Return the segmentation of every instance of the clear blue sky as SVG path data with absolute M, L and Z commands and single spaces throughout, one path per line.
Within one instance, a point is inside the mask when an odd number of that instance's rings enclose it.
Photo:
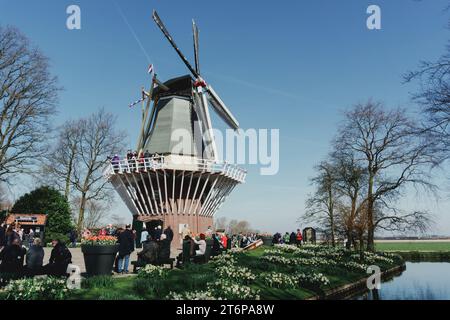
M 250 167 L 246 185 L 238 186 L 217 215 L 249 220 L 254 227 L 271 232 L 297 228 L 296 220 L 303 213 L 305 197 L 311 190 L 307 179 L 313 175 L 312 166 L 325 157 L 343 109 L 372 97 L 392 106 L 402 105 L 414 110 L 409 94 L 415 86 L 401 84 L 402 73 L 416 67 L 419 60 L 435 59 L 444 52 L 450 33 L 446 27 L 450 17 L 450 12 L 444 10 L 450 2 L 446 0 L 420 1 L 343 0 L 261 1 L 126 1 L 114 0 L 80 1 L 51 0 L 44 1 L 0 0 L 0 24 L 16 26 L 51 59 L 52 70 L 64 88 L 60 98 L 59 114 L 55 118 L 55 124 L 87 114 L 101 106 L 118 115 L 120 127 L 128 132 L 130 146 L 134 146 L 138 130 L 139 108 L 131 110 L 126 106 L 138 97 L 140 85 L 148 85 L 147 67 L 150 61 L 155 65 L 160 78 L 165 79 L 188 72 L 151 19 L 151 9 L 156 8 L 180 47 L 192 61 L 191 17 L 195 19 L 200 29 L 200 55 L 202 71 L 237 117 L 243 128 L 280 128 L 280 173 L 274 176 L 259 176 L 259 167 Z M 411 192 L 402 203 L 402 208 L 429 208 L 437 217 L 438 225 L 434 232 L 450 234 L 450 206 L 448 181 L 435 180 L 443 190 L 440 201 Z M 382 30 L 370 31 L 366 28 L 366 10 L 369 4 L 378 4 L 382 11 Z M 66 29 L 66 6 L 77 3 L 81 8 L 82 30 Z M 130 219 L 127 208 L 119 201 L 114 211 Z M 31 186 L 16 189 L 16 196 Z

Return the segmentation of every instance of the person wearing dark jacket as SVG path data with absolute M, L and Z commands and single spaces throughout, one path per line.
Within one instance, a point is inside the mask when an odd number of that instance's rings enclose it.
M 6 244 L 6 228 L 3 222 L 0 226 L 0 251 Z
M 134 236 L 131 230 L 131 225 L 126 225 L 125 230 L 121 232 L 118 236 L 119 249 L 118 258 L 118 273 L 128 273 L 128 270 L 130 255 L 134 250 Z
M 172 242 L 174 235 L 173 231 L 169 225 L 164 231 L 163 234 L 167 235 L 166 236 L 167 241 L 168 239 L 169 244 Z
M 167 237 L 166 234 L 162 234 L 159 243 L 159 261 L 167 261 L 170 257 L 170 242 Z
M 44 251 L 41 245 L 41 241 L 39 238 L 35 238 L 26 255 L 26 268 L 25 270 L 27 275 L 38 275 L 42 273 L 42 269 L 44 256 Z
M 14 239 L 12 243 L 4 248 L 0 253 L 0 258 L 1 262 L 0 267 L 0 272 L 5 273 L 20 274 L 23 272 L 23 268 L 24 256 L 27 250 L 21 246 L 19 239 Z
M 5 237 L 6 245 L 11 245 L 16 239 L 19 240 L 19 245 L 20 243 L 20 237 L 17 233 L 12 225 L 10 225 L 6 230 Z
M 155 234 L 154 239 L 157 241 L 159 241 L 162 233 L 162 229 L 161 225 L 158 225 L 155 229 Z
M 296 233 L 294 232 L 293 231 L 290 235 L 289 239 L 289 243 L 293 245 L 296 244 Z
M 67 273 L 67 268 L 70 263 L 72 263 L 72 255 L 70 251 L 63 242 L 55 238 L 52 242 L 53 249 L 52 249 L 50 258 L 48 263 L 45 267 L 45 273 L 49 275 L 58 276 L 65 276 Z
M 222 252 L 223 248 L 218 236 L 218 234 L 212 234 L 213 243 L 212 254 L 210 255 L 215 256 L 216 256 L 220 254 Z
M 157 242 L 149 235 L 148 234 L 147 239 L 147 240 L 142 243 L 143 245 L 143 249 L 142 251 L 138 253 L 138 259 L 144 263 L 142 264 L 157 264 L 159 257 L 159 246 Z

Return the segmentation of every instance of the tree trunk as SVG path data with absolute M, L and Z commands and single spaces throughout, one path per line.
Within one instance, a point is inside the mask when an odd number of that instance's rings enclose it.
M 360 234 L 359 237 L 359 247 L 360 261 L 362 262 L 364 259 L 364 239 L 362 234 Z
M 68 170 L 65 183 L 65 197 L 68 201 L 69 198 L 70 190 L 71 181 L 70 180 L 72 172 L 73 160 L 73 158 L 71 158 L 68 167 L 69 168 Z
M 374 205 L 373 194 L 373 190 L 374 178 L 372 173 L 369 178 L 368 194 L 367 209 L 367 227 L 368 231 L 367 242 L 367 250 L 373 252 L 374 250 L 374 232 L 373 213 Z
M 347 231 L 346 234 L 347 240 L 346 245 L 346 249 L 349 250 L 351 249 L 351 241 L 352 243 L 351 236 L 351 232 Z
M 331 186 L 330 186 L 328 191 L 329 193 L 329 205 L 328 203 L 330 218 L 331 237 L 332 246 L 335 247 L 335 230 L 334 215 L 333 196 L 331 188 Z
M 78 232 L 81 233 L 83 228 L 84 221 L 84 217 L 86 202 L 86 194 L 87 193 L 83 192 L 81 198 L 80 206 L 79 211 L 78 221 L 77 226 Z

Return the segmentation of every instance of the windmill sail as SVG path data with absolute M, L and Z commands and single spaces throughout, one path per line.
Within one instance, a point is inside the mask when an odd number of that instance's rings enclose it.
M 209 98 L 209 102 L 210 102 L 214 109 L 218 114 L 229 126 L 235 130 L 239 129 L 239 123 L 229 110 L 224 103 L 210 85 L 207 85 L 206 90 L 208 94 Z

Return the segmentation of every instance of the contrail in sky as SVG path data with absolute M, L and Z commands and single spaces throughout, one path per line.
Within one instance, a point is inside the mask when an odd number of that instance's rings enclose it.
M 117 10 L 121 16 L 128 28 L 131 33 L 142 51 L 146 57 L 148 61 L 148 62 L 150 65 L 153 61 L 143 46 L 141 42 L 137 36 L 134 30 L 128 21 L 126 17 L 121 9 L 119 5 L 116 1 L 113 1 L 115 5 Z

